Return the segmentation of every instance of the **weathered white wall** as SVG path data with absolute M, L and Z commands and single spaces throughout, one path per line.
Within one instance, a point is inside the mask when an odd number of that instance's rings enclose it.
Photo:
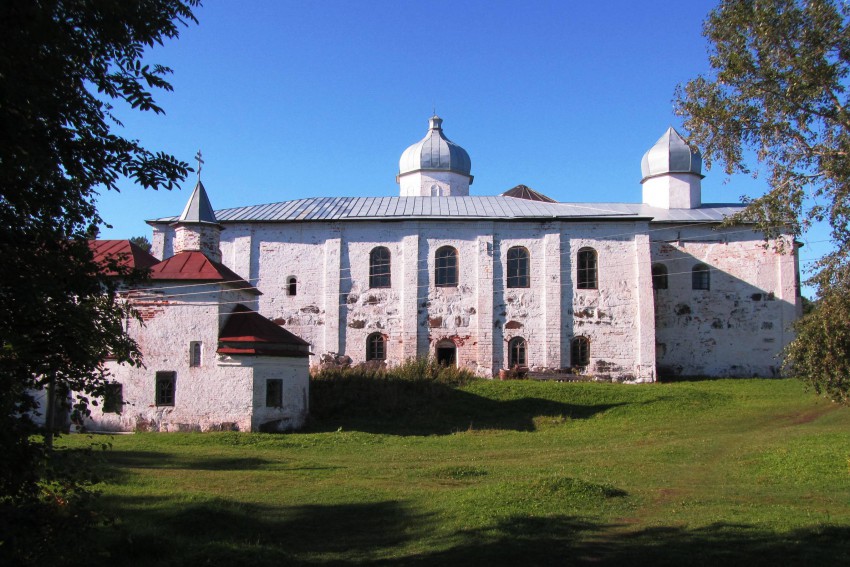
M 458 364 L 490 377 L 508 365 L 508 340 L 519 335 L 527 340 L 529 366 L 534 370 L 570 368 L 570 342 L 575 335 L 589 338 L 591 362 L 584 372 L 602 379 L 647 381 L 656 379 L 656 367 L 664 374 L 771 375 L 778 371 L 776 356 L 792 337 L 788 328 L 800 307 L 795 256 L 764 249 L 759 235 L 737 228 L 718 231 L 707 225 L 667 225 L 637 221 L 610 222 L 413 220 L 392 222 L 229 223 L 221 245 L 225 264 L 260 287 L 259 311 L 311 343 L 314 364 L 326 352 L 347 353 L 356 363 L 365 360 L 366 338 L 372 331 L 386 335 L 388 362 L 392 364 L 417 356 L 433 355 L 438 341 L 450 341 L 457 345 Z M 434 252 L 442 245 L 452 245 L 459 253 L 459 284 L 457 288 L 434 287 Z M 507 250 L 512 246 L 524 246 L 531 254 L 531 288 L 506 288 Z M 392 288 L 368 289 L 368 254 L 374 246 L 387 246 L 392 257 Z M 597 250 L 599 286 L 597 290 L 578 290 L 575 285 L 578 249 L 587 246 Z M 699 261 L 713 267 L 711 291 L 692 291 L 690 269 Z M 670 288 L 653 294 L 650 266 L 658 261 L 668 265 Z M 287 277 L 298 277 L 298 294 L 292 298 L 286 294 Z
M 136 339 L 143 354 L 145 367 L 139 368 L 109 362 L 106 366 L 114 379 L 122 384 L 124 404 L 121 414 L 105 413 L 95 407 L 88 427 L 95 430 L 131 431 L 135 430 L 178 431 L 232 429 L 248 431 L 267 421 L 280 420 L 287 427 L 299 427 L 306 417 L 307 363 L 306 358 L 298 359 L 247 356 L 222 357 L 216 354 L 220 326 L 238 302 L 251 306 L 256 296 L 214 284 L 183 286 L 179 283 L 170 282 L 161 284 L 145 284 L 159 290 L 135 295 L 132 301 L 143 317 L 144 325 L 134 320 L 128 322 L 129 333 Z M 156 406 L 156 371 L 176 371 L 175 401 L 173 406 Z M 284 408 L 265 408 L 265 381 L 267 377 L 284 377 Z M 201 366 L 189 367 L 190 341 L 203 342 Z M 261 389 L 263 397 L 259 404 L 257 392 Z
M 655 380 L 654 357 L 646 334 L 652 335 L 652 319 L 646 316 L 646 310 L 653 308 L 642 303 L 648 298 L 647 262 L 635 261 L 645 255 L 647 223 L 643 222 L 624 222 L 620 223 L 569 223 L 564 225 L 562 255 L 570 260 L 564 263 L 563 273 L 568 277 L 564 285 L 566 311 L 565 322 L 568 337 L 585 336 L 590 340 L 590 363 L 584 371 L 588 374 L 615 380 L 650 381 Z M 593 248 L 597 253 L 598 289 L 578 289 L 576 285 L 578 251 L 586 247 Z M 571 365 L 569 343 L 566 343 L 562 357 Z
M 343 224 L 322 222 L 233 224 L 223 233 L 222 250 L 225 264 L 255 283 L 264 294 L 259 299 L 259 311 L 311 343 L 314 364 L 326 352 L 346 353 L 356 362 L 365 361 L 367 336 L 378 331 L 386 337 L 388 361 L 393 364 L 412 357 L 434 355 L 437 344 L 448 340 L 457 346 L 458 364 L 489 377 L 508 365 L 508 340 L 519 335 L 527 341 L 529 366 L 536 370 L 569 368 L 570 341 L 575 334 L 591 339 L 591 364 L 586 373 L 607 379 L 654 380 L 654 321 L 645 222 L 606 223 L 425 221 L 389 222 L 367 221 Z M 531 253 L 531 287 L 508 290 L 506 283 L 507 250 L 513 246 L 524 246 Z M 576 254 L 584 245 L 594 247 L 599 255 L 599 290 L 574 290 Z M 456 248 L 459 258 L 459 281 L 456 289 L 434 286 L 434 253 L 444 244 Z M 392 288 L 369 289 L 369 252 L 378 245 L 390 249 L 392 266 Z M 288 296 L 286 282 L 291 275 L 298 279 L 297 295 Z
M 789 240 L 785 253 L 778 252 L 773 245 L 765 248 L 761 239 L 739 227 L 713 230 L 709 227 L 670 228 L 652 233 L 653 262 L 663 263 L 668 269 L 668 289 L 655 291 L 657 356 L 660 375 L 747 376 L 773 376 L 779 374 L 781 362 L 776 356 L 792 338 L 790 327 L 797 315 L 800 303 L 794 250 Z M 692 269 L 698 262 L 710 266 L 710 290 L 692 290 Z
M 253 369 L 253 402 L 252 429 L 256 431 L 262 429 L 269 431 L 283 431 L 297 429 L 303 426 L 309 412 L 309 366 L 307 357 L 279 357 L 259 356 L 249 357 L 241 356 L 230 359 L 239 359 L 238 363 L 250 365 Z M 266 379 L 281 379 L 283 383 L 283 405 L 279 407 L 266 407 Z M 219 363 L 223 366 L 228 366 L 226 359 Z

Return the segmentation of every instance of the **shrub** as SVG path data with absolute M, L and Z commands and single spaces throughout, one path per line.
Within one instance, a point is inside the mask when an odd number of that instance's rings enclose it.
M 342 415 L 389 416 L 418 410 L 432 405 L 434 401 L 446 398 L 452 389 L 468 383 L 477 378 L 471 371 L 438 364 L 434 359 L 410 359 L 398 367 L 388 368 L 383 364 L 366 363 L 350 367 L 313 368 L 311 379 L 310 398 L 311 415 L 319 419 Z

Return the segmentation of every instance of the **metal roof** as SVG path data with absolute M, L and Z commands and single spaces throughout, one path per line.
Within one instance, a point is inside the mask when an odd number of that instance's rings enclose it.
M 647 151 L 642 158 L 641 164 L 642 176 L 642 182 L 648 178 L 669 173 L 690 173 L 701 176 L 702 159 L 699 150 L 692 150 L 684 139 L 672 126 L 659 139 L 654 146 Z
M 100 266 L 104 274 L 112 276 L 125 274 L 121 274 L 112 268 L 145 269 L 157 264 L 159 260 L 129 240 L 89 240 L 89 246 L 93 254 L 93 261 Z
M 501 196 L 518 198 L 527 200 L 548 202 L 553 203 L 557 201 L 524 185 L 520 184 L 509 190 L 501 194 Z
M 151 267 L 150 280 L 157 280 L 171 281 L 178 280 L 222 282 L 236 289 L 244 290 L 257 295 L 262 294 L 237 274 L 222 264 L 211 260 L 199 251 L 184 251 L 168 258 Z
M 182 222 L 192 222 L 213 223 L 217 222 L 214 212 L 204 187 L 202 183 L 199 179 L 190 198 L 178 220 Z
M 471 171 L 471 161 L 467 152 L 460 146 L 450 141 L 444 134 L 441 127 L 442 119 L 435 115 L 429 120 L 429 130 L 423 139 L 407 148 L 402 154 L 399 164 L 399 175 L 422 170 L 443 170 L 456 172 L 469 176 Z
M 630 220 L 645 219 L 660 222 L 718 222 L 744 208 L 742 204 L 705 204 L 696 209 L 662 209 L 634 203 L 552 203 L 500 196 L 464 196 L 460 197 L 353 197 L 309 198 L 259 205 L 218 210 L 214 213 L 218 223 L 381 220 L 527 220 L 558 219 Z M 174 222 L 177 217 L 164 217 L 147 222 L 153 224 Z

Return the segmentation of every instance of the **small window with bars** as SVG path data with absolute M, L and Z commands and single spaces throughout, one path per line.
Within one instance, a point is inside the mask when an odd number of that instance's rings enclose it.
M 391 258 L 389 249 L 385 247 L 376 247 L 370 253 L 369 276 L 369 288 L 391 288 Z
M 176 372 L 172 371 L 157 371 L 155 381 L 155 401 L 157 406 L 175 406 L 176 379 Z

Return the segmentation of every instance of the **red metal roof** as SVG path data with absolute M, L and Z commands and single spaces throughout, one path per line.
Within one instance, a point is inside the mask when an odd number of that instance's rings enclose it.
M 217 352 L 223 354 L 258 354 L 276 356 L 309 356 L 309 343 L 242 304 L 238 304 L 233 310 L 219 333 L 219 345 Z
M 534 201 L 537 201 L 551 203 L 556 203 L 555 200 L 532 189 L 524 185 L 521 184 L 501 194 L 504 197 L 510 197 Z
M 226 283 L 234 287 L 255 293 L 259 295 L 259 291 L 234 272 L 222 264 L 211 260 L 199 251 L 184 251 L 162 261 L 151 267 L 151 280 L 180 280 L 203 281 L 214 281 Z
M 95 263 L 101 266 L 105 274 L 112 276 L 121 275 L 108 264 L 113 263 L 120 267 L 131 269 L 145 269 L 157 264 L 159 260 L 129 240 L 92 240 L 88 242 L 93 254 Z

